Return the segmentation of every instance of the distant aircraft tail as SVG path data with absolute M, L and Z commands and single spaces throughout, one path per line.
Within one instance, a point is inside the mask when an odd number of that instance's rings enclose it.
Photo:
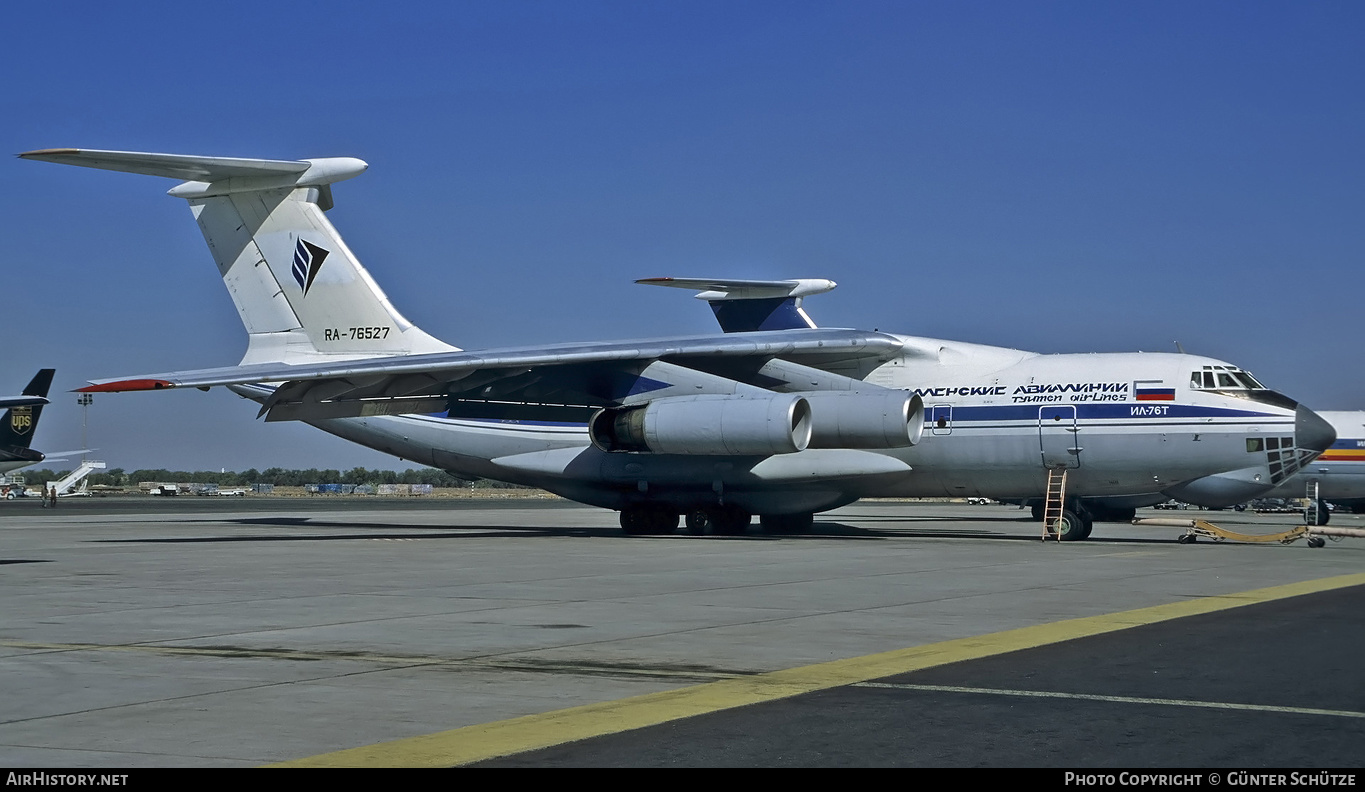
M 23 396 L 33 399 L 14 398 L 5 400 L 15 405 L 8 408 L 0 419 L 0 461 L 40 462 L 44 459 L 43 455 L 29 448 L 55 373 L 55 369 L 41 369 L 23 390 Z M 36 403 L 22 403 L 28 401 Z
M 187 180 L 168 192 L 188 201 L 249 336 L 249 345 L 242 364 L 277 362 L 294 363 L 453 351 L 459 350 L 427 334 L 400 315 L 323 214 L 332 206 L 330 184 L 362 174 L 368 165 L 354 158 L 329 158 L 294 161 L 260 160 L 72 149 L 47 149 L 19 155 L 23 158 Z

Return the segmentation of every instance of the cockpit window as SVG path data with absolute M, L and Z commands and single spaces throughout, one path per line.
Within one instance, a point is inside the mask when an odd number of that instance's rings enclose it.
M 1248 372 L 1229 366 L 1207 365 L 1191 373 L 1191 388 L 1198 390 L 1241 391 L 1262 391 L 1266 388 Z
M 1191 390 L 1212 392 L 1222 395 L 1276 405 L 1288 409 L 1295 409 L 1297 403 L 1272 390 L 1267 389 L 1248 372 L 1229 365 L 1205 365 L 1190 374 Z

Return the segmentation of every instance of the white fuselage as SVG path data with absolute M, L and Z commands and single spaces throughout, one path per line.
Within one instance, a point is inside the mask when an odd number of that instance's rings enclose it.
M 440 415 L 369 417 L 313 421 L 321 429 L 367 446 L 459 475 L 491 478 L 536 486 L 585 502 L 616 509 L 645 498 L 685 508 L 724 499 L 759 513 L 826 510 L 863 497 L 981 496 L 1000 499 L 1033 498 L 1043 493 L 1048 467 L 1069 469 L 1068 491 L 1075 497 L 1146 497 L 1155 503 L 1171 488 L 1209 476 L 1232 474 L 1249 498 L 1265 492 L 1294 471 L 1277 463 L 1280 447 L 1294 446 L 1296 405 L 1283 397 L 1267 400 L 1190 388 L 1191 372 L 1221 362 L 1190 355 L 1141 353 L 1041 355 L 1017 350 L 903 336 L 907 351 L 867 374 L 865 381 L 880 386 L 914 391 L 924 399 L 926 424 L 920 441 L 912 447 L 888 450 L 816 449 L 753 459 L 604 452 L 592 446 L 584 425 L 458 419 Z

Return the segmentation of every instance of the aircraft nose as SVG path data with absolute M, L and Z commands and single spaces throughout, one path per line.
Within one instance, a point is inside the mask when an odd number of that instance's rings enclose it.
M 1321 453 L 1327 450 L 1336 441 L 1337 435 L 1335 429 L 1324 419 L 1311 410 L 1299 404 L 1296 409 L 1295 432 L 1296 444 L 1298 448 Z

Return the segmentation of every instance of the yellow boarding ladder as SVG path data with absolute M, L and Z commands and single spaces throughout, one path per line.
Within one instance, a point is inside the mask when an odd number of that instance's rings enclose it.
M 1048 468 L 1048 478 L 1045 499 L 1042 539 L 1054 538 L 1060 541 L 1061 529 L 1060 525 L 1064 509 L 1067 472 L 1065 467 Z
M 1325 521 L 1320 511 L 1324 507 L 1319 498 L 1319 482 L 1315 479 L 1310 479 L 1307 483 L 1305 496 L 1308 502 L 1304 510 L 1305 524 L 1312 526 L 1324 525 Z

